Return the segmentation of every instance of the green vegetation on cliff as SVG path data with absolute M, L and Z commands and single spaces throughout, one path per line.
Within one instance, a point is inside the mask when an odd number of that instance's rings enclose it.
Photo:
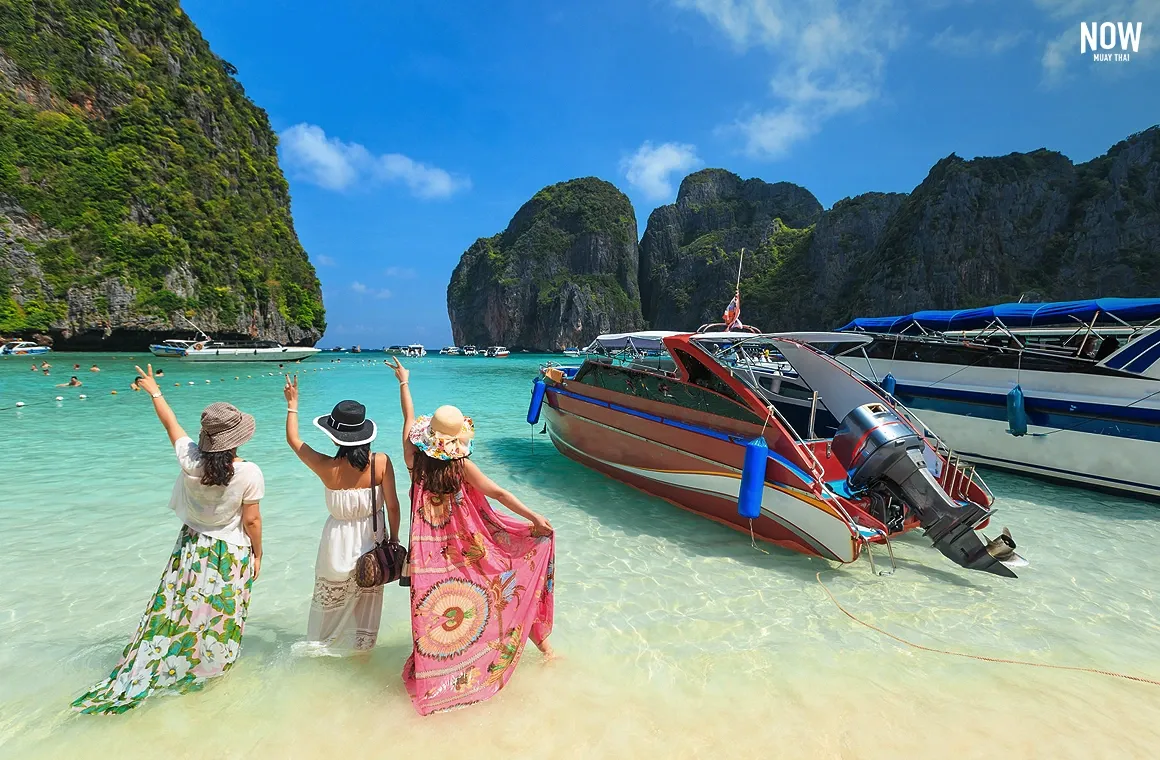
M 577 179 L 543 188 L 520 208 L 502 233 L 477 240 L 462 256 L 447 288 L 448 310 L 456 343 L 481 345 L 498 344 L 540 350 L 554 350 L 589 341 L 600 332 L 615 329 L 631 329 L 641 324 L 637 269 L 635 213 L 628 198 L 610 183 L 592 177 Z
M 114 278 L 136 298 L 127 310 L 133 315 L 154 315 L 163 326 L 168 315 L 181 311 L 220 326 L 242 326 L 259 310 L 276 309 L 281 321 L 317 338 L 325 325 L 319 282 L 291 226 L 287 185 L 277 164 L 276 141 L 264 112 L 247 99 L 230 65 L 215 55 L 174 0 L 6 0 L 0 4 L 0 224 L 8 240 L 33 254 L 42 278 L 15 275 L 0 257 L 0 333 L 47 329 L 65 320 L 69 288 L 97 287 Z M 94 317 L 108 325 L 108 304 L 96 299 Z

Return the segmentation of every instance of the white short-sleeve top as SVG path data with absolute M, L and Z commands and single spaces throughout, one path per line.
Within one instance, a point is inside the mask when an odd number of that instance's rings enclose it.
M 252 462 L 238 460 L 234 464 L 234 475 L 227 486 L 206 486 L 201 483 L 203 468 L 200 451 L 192 438 L 184 437 L 175 442 L 176 456 L 181 469 L 171 493 L 170 507 L 184 524 L 196 532 L 239 546 L 250 546 L 250 540 L 241 523 L 242 503 L 259 502 L 264 495 L 264 479 L 260 468 Z

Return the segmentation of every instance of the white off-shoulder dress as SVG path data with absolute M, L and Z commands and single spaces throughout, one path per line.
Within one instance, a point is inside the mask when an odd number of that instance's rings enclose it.
M 324 526 L 316 562 L 315 579 L 306 640 L 295 644 L 294 649 L 297 654 L 328 656 L 345 656 L 368 651 L 375 646 L 381 617 L 383 587 L 360 589 L 352 576 L 357 559 L 375 545 L 375 537 L 372 526 L 372 488 L 340 489 L 325 489 L 325 501 L 330 514 Z M 385 515 L 379 514 L 380 531 L 385 529 Z M 373 508 L 382 509 L 382 501 Z

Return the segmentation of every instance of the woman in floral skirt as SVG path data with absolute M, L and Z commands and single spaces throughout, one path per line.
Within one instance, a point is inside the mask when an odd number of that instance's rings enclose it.
M 404 458 L 410 472 L 412 508 L 409 563 L 413 650 L 404 667 L 403 680 L 416 710 L 423 715 L 467 706 L 494 696 L 510 680 L 528 639 L 549 659 L 554 655 L 547 639 L 553 628 L 554 535 L 549 520 L 527 508 L 520 500 L 485 476 L 470 459 L 475 423 L 451 405 L 438 408 L 432 416 L 415 419 L 409 388 L 409 373 L 396 359 L 392 366 L 400 384 L 400 397 L 404 418 Z M 524 520 L 492 508 L 487 497 L 494 498 Z
M 150 364 L 147 372 L 138 368 L 138 386 L 151 395 L 156 414 L 168 434 L 181 470 L 173 487 L 169 504 L 183 524 L 158 588 L 133 637 L 109 677 L 72 702 L 73 709 L 82 713 L 115 714 L 131 710 L 153 693 L 183 693 L 201 688 L 208 679 L 224 674 L 237 660 L 253 582 L 258 576 L 262 554 L 259 502 L 264 493 L 263 475 L 256 465 L 238 458 L 235 451 L 255 434 L 254 418 L 221 401 L 210 405 L 202 412 L 198 443 L 187 436 L 160 392 Z

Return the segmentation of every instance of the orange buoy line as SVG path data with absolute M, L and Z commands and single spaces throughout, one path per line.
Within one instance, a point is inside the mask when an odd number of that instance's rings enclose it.
M 930 647 L 912 642 L 858 618 L 843 606 L 821 579 L 821 572 L 817 572 L 816 579 L 829 598 L 840 611 L 855 622 L 905 645 L 923 651 L 993 663 L 1010 664 L 1107 676 L 1160 687 L 1160 680 L 1145 677 L 1088 667 L 1060 665 L 978 655 Z

